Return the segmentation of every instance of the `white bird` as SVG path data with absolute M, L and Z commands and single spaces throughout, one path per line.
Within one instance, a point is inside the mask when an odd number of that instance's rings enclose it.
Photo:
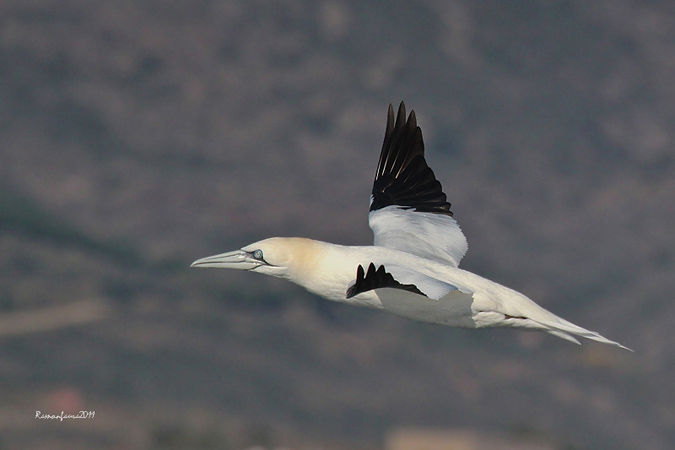
M 412 110 L 406 120 L 405 106 L 402 101 L 395 121 L 393 107 L 389 105 L 387 125 L 370 201 L 369 224 L 374 234 L 374 246 L 344 246 L 303 238 L 269 238 L 246 246 L 241 249 L 200 259 L 192 263 L 191 267 L 209 267 L 247 270 L 287 279 L 322 297 L 342 303 L 379 309 L 414 320 L 466 328 L 508 327 L 542 331 L 579 344 L 578 336 L 630 350 L 618 343 L 569 322 L 539 306 L 523 294 L 458 267 L 468 247 L 467 241 L 452 213 L 441 186 L 425 161 L 422 134 Z

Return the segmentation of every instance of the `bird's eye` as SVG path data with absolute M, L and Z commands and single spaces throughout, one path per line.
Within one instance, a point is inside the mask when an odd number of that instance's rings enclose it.
M 262 250 L 258 249 L 259 250 L 255 250 L 252 254 L 253 258 L 257 260 L 262 260 L 263 258 L 263 254 Z

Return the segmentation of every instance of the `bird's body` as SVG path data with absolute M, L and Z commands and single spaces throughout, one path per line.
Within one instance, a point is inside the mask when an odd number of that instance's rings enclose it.
M 375 246 L 343 246 L 302 238 L 272 238 L 257 242 L 239 250 L 197 260 L 192 266 L 245 269 L 287 279 L 324 298 L 348 304 L 379 309 L 414 320 L 466 328 L 509 327 L 543 331 L 577 343 L 574 335 L 625 348 L 619 344 L 569 322 L 542 308 L 523 294 L 459 268 L 459 263 L 467 249 L 466 239 L 454 219 L 440 185 L 424 159 L 422 137 L 413 111 L 406 122 L 404 107 L 401 103 L 396 121 L 390 107 L 385 139 L 376 174 L 370 208 L 369 223 L 375 234 Z

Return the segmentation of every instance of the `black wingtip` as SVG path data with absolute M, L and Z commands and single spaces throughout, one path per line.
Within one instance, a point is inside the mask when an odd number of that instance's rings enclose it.
M 399 124 L 404 124 L 406 121 L 406 108 L 404 102 L 402 101 L 399 106 L 397 116 L 396 123 Z
M 410 128 L 411 129 L 415 129 L 419 128 L 417 125 L 416 115 L 414 110 L 411 110 L 407 121 L 406 126 Z
M 391 274 L 386 271 L 384 265 L 380 265 L 377 269 L 375 264 L 371 262 L 368 267 L 367 273 L 360 264 L 357 269 L 357 273 L 355 283 L 347 289 L 346 296 L 347 299 L 364 292 L 376 289 L 385 288 L 401 289 L 415 294 L 427 296 L 422 292 L 413 284 L 402 284 L 396 280 Z
M 390 134 L 393 130 L 395 122 L 394 115 L 393 105 L 389 104 L 387 119 L 387 123 L 385 131 L 385 135 Z
M 450 206 L 440 184 L 435 178 L 433 172 L 428 166 L 424 158 L 424 144 L 421 130 L 417 123 L 416 115 L 413 109 L 406 118 L 406 109 L 403 100 L 399 106 L 395 121 L 393 111 L 393 105 L 389 105 L 385 135 L 374 182 L 372 193 L 373 200 L 370 207 L 371 212 L 392 205 L 407 208 L 412 208 L 416 211 L 444 214 L 452 216 Z

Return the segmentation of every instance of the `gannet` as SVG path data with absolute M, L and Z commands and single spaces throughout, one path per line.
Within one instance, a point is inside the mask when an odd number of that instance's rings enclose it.
M 326 299 L 353 305 L 378 309 L 414 320 L 464 328 L 508 327 L 545 332 L 578 344 L 577 336 L 631 350 L 620 344 L 565 320 L 543 308 L 521 293 L 460 268 L 458 264 L 468 249 L 467 241 L 455 219 L 441 185 L 425 160 L 422 133 L 413 110 L 406 119 L 405 105 L 402 101 L 395 120 L 393 106 L 389 105 L 385 135 L 370 198 L 369 225 L 374 234 L 374 246 L 344 246 L 298 237 L 275 237 L 256 242 L 237 250 L 196 260 L 190 267 L 238 269 L 261 273 L 289 280 Z

